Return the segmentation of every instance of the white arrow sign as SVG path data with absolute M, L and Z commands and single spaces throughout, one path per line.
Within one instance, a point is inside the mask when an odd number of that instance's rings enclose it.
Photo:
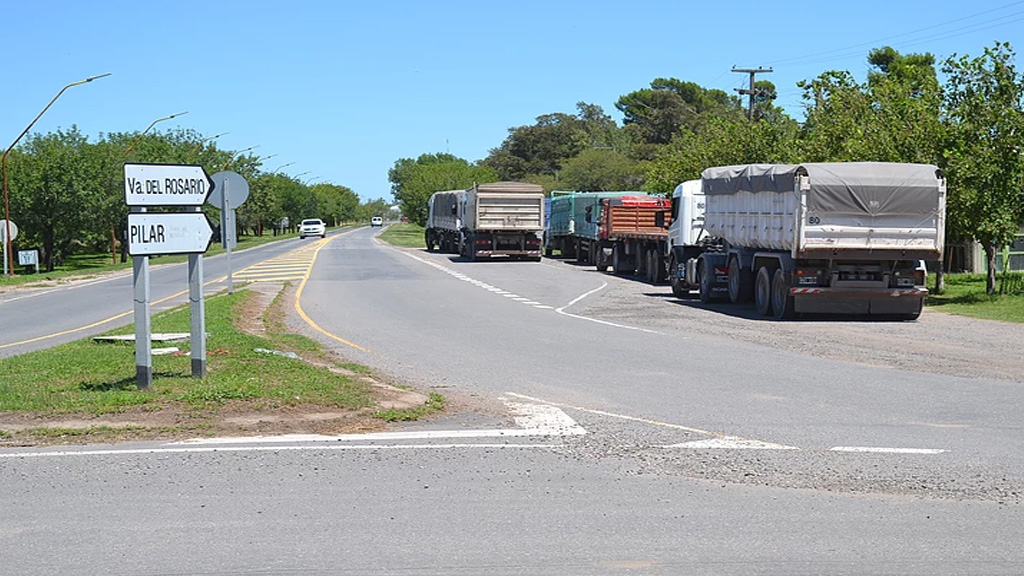
M 133 256 L 145 256 L 175 254 L 205 253 L 211 243 L 213 231 L 205 214 L 197 213 L 129 213 L 128 218 L 128 251 Z
M 145 164 L 124 164 L 125 203 L 129 206 L 200 206 L 205 202 L 213 187 L 213 182 L 202 166 L 193 165 Z

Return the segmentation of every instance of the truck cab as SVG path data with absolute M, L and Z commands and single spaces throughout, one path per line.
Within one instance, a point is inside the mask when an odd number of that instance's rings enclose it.
M 704 228 L 705 199 L 701 180 L 689 180 L 678 185 L 672 194 L 671 219 L 668 228 L 668 279 L 675 297 L 684 298 L 695 285 L 695 268 L 696 260 L 704 250 L 702 240 L 706 242 L 708 238 Z

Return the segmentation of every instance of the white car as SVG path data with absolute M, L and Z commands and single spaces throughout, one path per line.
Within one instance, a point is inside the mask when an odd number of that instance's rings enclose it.
M 382 227 L 383 225 L 383 218 L 380 216 L 373 216 L 371 219 L 371 227 Z
M 304 219 L 299 226 L 299 236 L 301 240 L 309 236 L 318 236 L 321 238 L 325 237 L 326 231 L 326 225 L 321 219 Z

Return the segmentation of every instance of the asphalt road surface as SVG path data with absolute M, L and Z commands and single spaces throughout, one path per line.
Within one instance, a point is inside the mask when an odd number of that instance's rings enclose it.
M 1013 370 L 957 372 L 955 364 L 912 361 L 930 349 L 921 334 L 958 325 L 966 349 L 988 332 L 1021 331 L 990 322 L 972 339 L 977 323 L 926 313 L 919 322 L 894 325 L 847 320 L 775 323 L 752 318 L 745 310 L 676 301 L 660 288 L 560 262 L 465 262 L 451 256 L 390 247 L 372 239 L 377 230 L 361 229 L 334 238 L 320 247 L 290 322 L 349 359 L 369 365 L 395 382 L 444 393 L 458 410 L 446 418 L 400 427 L 392 435 L 268 439 L 0 451 L 0 489 L 7 495 L 0 517 L 0 566 L 17 574 L 1024 574 L 1020 413 L 1023 379 Z

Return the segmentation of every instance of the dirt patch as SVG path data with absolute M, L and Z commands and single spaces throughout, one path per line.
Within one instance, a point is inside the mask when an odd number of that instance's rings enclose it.
M 371 386 L 374 407 L 351 411 L 321 405 L 269 406 L 267 401 L 232 401 L 203 410 L 183 403 L 163 402 L 158 406 L 150 405 L 129 408 L 120 413 L 91 416 L 78 414 L 57 416 L 14 412 L 0 412 L 0 446 L 25 446 L 154 440 L 180 440 L 199 437 L 304 434 L 332 435 L 381 431 L 387 427 L 387 423 L 373 415 L 379 410 L 412 408 L 425 405 L 427 396 L 382 382 L 370 374 L 357 373 L 338 366 L 338 359 L 326 352 L 315 355 L 298 355 L 305 361 Z M 255 335 L 265 336 L 268 331 L 283 329 L 284 304 L 293 293 L 280 283 L 257 283 L 246 287 L 253 293 L 234 320 L 239 328 Z

